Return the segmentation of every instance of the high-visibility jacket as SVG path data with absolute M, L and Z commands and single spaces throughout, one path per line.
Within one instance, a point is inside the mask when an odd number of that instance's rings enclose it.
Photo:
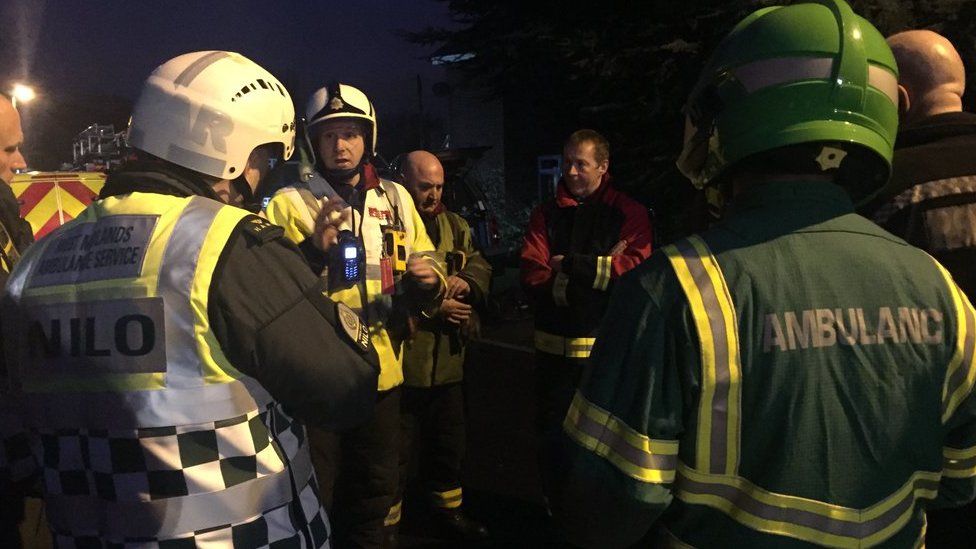
M 833 547 L 914 547 L 924 542 L 925 507 L 962 505 L 976 494 L 976 401 L 971 394 L 976 377 L 976 312 L 945 271 L 936 261 L 856 214 L 843 189 L 825 182 L 767 183 L 738 197 L 734 216 L 709 231 L 666 247 L 622 283 L 613 297 L 586 374 L 564 423 L 569 461 L 564 523 L 576 543 L 618 547 L 638 539 L 660 515 L 665 547 L 799 547 L 814 544 Z
M 619 277 L 646 259 L 651 254 L 652 232 L 647 209 L 612 186 L 609 176 L 605 175 L 600 187 L 583 201 L 572 196 L 563 180 L 558 183 L 555 198 L 536 207 L 531 214 L 520 255 L 521 283 L 535 304 L 535 346 L 537 351 L 580 361 L 588 357 L 594 341 L 594 333 L 606 309 L 610 293 Z M 561 272 L 554 272 L 549 263 L 551 257 L 564 255 Z
M 249 213 L 200 196 L 186 198 L 138 192 L 97 201 L 78 217 L 29 249 L 12 275 L 7 288 L 17 313 L 6 318 L 7 349 L 20 350 L 17 384 L 24 395 L 26 422 L 39 435 L 47 514 L 56 543 L 77 544 L 94 539 L 113 544 L 150 543 L 181 538 L 190 542 L 255 546 L 286 539 L 305 546 L 324 546 L 328 535 L 325 515 L 319 503 L 304 430 L 254 379 L 239 372 L 228 361 L 209 328 L 208 303 L 212 275 L 231 234 Z
M 404 358 L 403 367 L 406 386 L 427 387 L 460 382 L 463 377 L 465 339 L 458 326 L 450 323 L 438 315 L 433 318 L 422 319 L 415 334 L 404 345 Z M 469 303 L 477 303 L 488 291 L 492 267 L 474 246 L 469 225 L 462 217 L 453 212 L 443 211 L 427 223 L 429 236 L 436 230 L 437 251 L 444 254 L 451 254 L 452 262 L 457 262 L 458 272 L 452 272 L 452 266 L 448 265 L 448 275 L 456 275 L 470 285 Z
M 399 184 L 385 180 L 378 180 L 366 190 L 362 210 L 353 207 L 351 229 L 360 238 L 365 252 L 365 277 L 362 283 L 339 289 L 328 287 L 327 296 L 348 306 L 367 321 L 371 339 L 378 355 L 380 366 L 378 390 L 382 391 L 394 388 L 403 383 L 402 358 L 403 335 L 391 332 L 390 320 L 394 311 L 394 295 L 383 291 L 381 260 L 383 253 L 383 227 L 400 223 L 405 233 L 406 256 L 418 254 L 428 259 L 443 281 L 443 267 L 433 253 L 434 247 L 424 228 L 423 222 L 407 190 Z M 308 188 L 307 184 L 300 183 L 278 190 L 266 206 L 265 213 L 270 221 L 284 228 L 286 237 L 299 244 L 314 233 L 314 221 L 323 204 Z M 368 180 L 359 184 L 366 185 Z

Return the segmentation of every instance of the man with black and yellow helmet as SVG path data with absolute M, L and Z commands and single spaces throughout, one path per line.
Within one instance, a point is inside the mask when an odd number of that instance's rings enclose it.
M 313 269 L 325 282 L 328 295 L 363 315 L 378 354 L 381 369 L 375 396 L 376 404 L 372 420 L 357 428 L 340 434 L 313 429 L 311 436 L 314 462 L 325 493 L 334 482 L 337 500 L 325 502 L 334 512 L 338 543 L 344 547 L 376 547 L 384 543 L 384 524 L 391 533 L 399 517 L 399 506 L 394 505 L 397 483 L 400 392 L 404 339 L 409 336 L 411 317 L 432 315 L 445 289 L 444 269 L 408 191 L 399 184 L 379 178 L 372 163 L 377 140 L 376 111 L 364 92 L 347 84 L 333 83 L 314 92 L 306 108 L 306 122 L 316 162 L 316 173 L 309 179 L 277 191 L 266 207 L 267 218 L 285 229 L 285 234 L 301 247 Z
M 841 0 L 822 1 L 761 9 L 740 22 L 717 48 L 688 100 L 688 129 L 679 167 L 698 186 L 719 185 L 731 194 L 725 220 L 707 231 L 663 248 L 621 283 L 612 299 L 582 383 L 564 423 L 567 474 L 560 521 L 573 543 L 597 547 L 625 546 L 642 537 L 657 520 L 665 547 L 788 547 L 812 544 L 836 547 L 916 547 L 924 543 L 925 508 L 959 505 L 972 499 L 976 485 L 976 401 L 971 394 L 976 377 L 976 313 L 944 269 L 931 258 L 854 213 L 854 202 L 869 198 L 888 178 L 897 123 L 897 67 L 882 35 Z
M 206 50 L 178 56 L 159 66 L 148 78 L 133 111 L 127 139 L 139 158 L 108 177 L 99 199 L 74 220 L 57 229 L 26 252 L 10 277 L 3 318 L 6 355 L 19 358 L 13 385 L 22 391 L 27 425 L 39 436 L 34 455 L 42 466 L 45 507 L 56 546 L 120 546 L 127 545 L 253 547 L 273 545 L 329 547 L 330 531 L 312 468 L 304 423 L 342 429 L 367 419 L 378 372 L 367 332 L 352 310 L 327 299 L 296 248 L 269 222 L 233 205 L 252 193 L 269 169 L 269 156 L 289 158 L 294 146 L 294 109 L 289 94 L 273 75 L 238 53 Z

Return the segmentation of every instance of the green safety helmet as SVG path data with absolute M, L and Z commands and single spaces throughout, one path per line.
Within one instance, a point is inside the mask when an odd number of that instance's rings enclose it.
M 698 189 L 716 181 L 730 167 L 754 155 L 789 146 L 816 143 L 829 144 L 816 160 L 823 171 L 837 167 L 850 151 L 866 152 L 878 169 L 867 193 L 877 191 L 888 180 L 898 121 L 897 63 L 880 32 L 841 0 L 817 0 L 811 3 L 763 8 L 743 19 L 718 46 L 693 90 L 685 108 L 686 128 L 684 148 L 676 164 Z

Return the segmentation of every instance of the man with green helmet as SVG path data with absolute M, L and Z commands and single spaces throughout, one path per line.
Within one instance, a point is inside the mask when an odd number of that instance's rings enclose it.
M 584 377 L 564 424 L 565 474 L 560 521 L 570 541 L 585 546 L 625 546 L 643 537 L 656 520 L 663 544 L 678 547 L 920 546 L 924 541 L 926 508 L 962 505 L 976 494 L 976 400 L 970 394 L 976 381 L 976 313 L 944 269 L 928 256 L 853 213 L 853 203 L 870 197 L 888 178 L 897 121 L 897 70 L 892 54 L 878 31 L 840 0 L 761 9 L 740 22 L 717 49 L 688 100 L 688 135 L 678 166 L 699 186 L 717 186 L 731 194 L 724 220 L 709 230 L 665 247 L 623 280 L 613 296 Z

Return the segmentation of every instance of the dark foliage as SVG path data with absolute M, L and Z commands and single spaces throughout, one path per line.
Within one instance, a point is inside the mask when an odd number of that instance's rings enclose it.
M 571 127 L 593 127 L 605 133 L 614 147 L 613 171 L 634 195 L 656 208 L 666 238 L 676 237 L 691 228 L 690 210 L 696 195 L 674 167 L 674 160 L 680 150 L 683 122 L 681 108 L 708 54 L 739 19 L 761 6 L 785 3 L 760 0 L 654 0 L 643 2 L 614 1 L 593 3 L 451 0 L 437 0 L 447 2 L 455 24 L 452 29 L 430 28 L 409 34 L 408 40 L 436 48 L 442 53 L 475 53 L 474 57 L 462 65 L 468 79 L 492 96 L 536 106 L 536 112 L 547 111 L 537 123 L 558 120 Z M 932 28 L 953 39 L 964 59 L 975 59 L 976 45 L 976 2 L 961 0 L 853 0 L 853 9 L 873 22 L 885 34 L 912 28 Z

